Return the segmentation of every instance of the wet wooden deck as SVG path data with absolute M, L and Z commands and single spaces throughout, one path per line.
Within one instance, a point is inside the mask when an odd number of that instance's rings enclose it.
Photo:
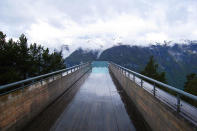
M 91 73 L 89 77 L 82 86 L 77 93 L 72 101 L 64 111 L 56 122 L 52 128 L 52 130 L 62 131 L 69 130 L 86 130 L 84 131 L 91 130 L 100 130 L 98 131 L 105 130 L 109 130 L 113 131 L 120 130 L 135 130 L 135 129 L 127 113 L 123 103 L 118 93 L 116 88 L 113 83 L 109 73 L 101 73 L 97 72 L 95 73 Z
M 91 131 L 95 130 L 100 131 L 116 131 L 118 130 L 123 131 L 136 130 L 131 119 L 128 114 L 124 104 L 120 96 L 118 91 L 115 86 L 109 73 L 108 70 L 99 73 L 99 71 L 93 69 L 93 71 L 78 90 L 76 90 L 69 102 L 65 99 L 72 96 L 64 95 L 64 97 L 65 103 L 61 101 L 50 109 L 47 110 L 52 110 L 47 113 L 45 112 L 41 113 L 40 118 L 35 119 L 25 130 L 33 130 L 35 129 L 40 130 L 65 131 L 67 130 L 72 131 L 76 131 L 80 130 L 85 131 Z M 52 121 L 50 120 L 50 115 L 52 117 L 56 112 L 60 112 L 56 116 L 57 118 Z M 60 106 L 63 110 L 58 110 Z M 51 122 L 46 123 L 47 121 L 51 121 Z

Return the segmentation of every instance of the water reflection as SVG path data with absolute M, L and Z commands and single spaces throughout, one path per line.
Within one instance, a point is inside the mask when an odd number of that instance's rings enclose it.
M 66 112 L 63 112 L 60 118 L 56 124 L 54 125 L 53 130 L 66 130 L 73 129 L 73 128 L 77 130 L 83 129 L 84 130 L 114 130 L 112 131 L 121 130 L 128 130 L 135 131 L 135 128 L 129 116 L 122 100 L 114 84 L 110 75 L 107 67 L 93 67 L 92 72 L 88 78 L 83 85 L 82 85 L 72 101 L 65 111 Z M 80 123 L 78 122 L 76 121 L 80 121 Z

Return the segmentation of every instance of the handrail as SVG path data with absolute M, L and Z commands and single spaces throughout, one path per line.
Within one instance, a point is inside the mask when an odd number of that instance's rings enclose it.
M 80 67 L 89 63 L 82 63 L 84 64 L 75 65 L 77 66 L 72 66 L 72 67 L 60 70 L 45 74 L 39 76 L 33 77 L 23 80 L 19 81 L 4 85 L 0 86 L 0 91 L 11 88 L 11 87 L 21 84 L 23 84 L 27 82 L 33 81 L 46 77 L 57 74 L 61 73 L 74 69 L 78 67 Z
M 112 62 L 109 63 L 116 65 L 115 66 L 119 67 L 124 70 L 129 72 L 139 77 L 150 81 L 157 84 L 162 86 L 168 89 L 172 90 L 178 94 L 176 95 L 181 95 L 191 98 L 193 100 L 197 101 L 197 96 L 191 94 L 181 90 L 169 85 L 163 83 L 148 77 L 141 74 L 128 69 L 117 64 Z

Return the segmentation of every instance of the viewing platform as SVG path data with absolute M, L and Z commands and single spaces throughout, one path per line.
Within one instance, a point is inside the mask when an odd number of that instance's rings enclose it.
M 9 84 L 4 86 L 0 86 L 0 130 L 6 130 L 43 131 L 47 130 L 56 131 L 94 131 L 116 131 L 155 130 L 184 130 L 188 131 L 197 129 L 197 108 L 181 99 L 181 96 L 188 97 L 196 102 L 197 96 L 192 95 L 185 92 L 142 75 L 111 62 L 101 61 L 95 61 L 93 62 L 79 65 L 66 69 L 14 83 Z M 158 84 L 173 91 L 179 95 L 172 95 L 154 85 Z M 156 83 L 151 85 L 147 80 Z

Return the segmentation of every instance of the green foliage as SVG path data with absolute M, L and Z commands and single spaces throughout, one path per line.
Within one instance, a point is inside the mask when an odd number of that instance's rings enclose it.
M 165 76 L 165 72 L 163 72 L 159 73 L 158 68 L 158 64 L 156 64 L 156 63 L 153 56 L 151 56 L 147 64 L 144 69 L 141 73 L 142 74 L 151 78 L 159 81 L 163 83 L 164 83 L 168 84 L 167 83 Z M 156 85 L 157 87 L 173 95 L 176 95 L 176 93 L 170 90 L 169 89 L 157 84 Z M 145 80 L 148 82 L 152 84 L 154 84 L 154 83 L 148 80 Z
M 165 72 L 163 72 L 159 73 L 158 70 L 158 64 L 155 63 L 154 58 L 155 57 L 151 56 L 149 61 L 142 72 L 140 73 L 142 74 L 149 77 L 164 83 L 166 83 L 165 74 Z
M 18 52 L 19 50 L 18 54 L 19 52 L 19 57 L 18 61 L 20 64 L 18 65 L 20 72 L 21 70 L 22 75 L 22 79 L 26 79 L 28 76 L 28 68 L 30 67 L 30 63 L 29 58 L 30 58 L 29 49 L 27 45 L 27 39 L 25 35 L 23 34 L 19 37 L 19 41 L 17 43 L 19 48 Z
M 197 96 L 197 78 L 196 74 L 192 73 L 188 75 L 187 76 L 187 81 L 185 83 L 184 87 L 184 91 L 188 92 L 189 93 Z
M 159 45 L 151 45 L 146 47 L 140 46 L 135 46 L 121 45 L 112 47 L 105 50 L 100 54 L 99 60 L 109 61 L 113 61 L 113 62 L 130 69 L 134 71 L 139 72 L 143 70 L 146 65 L 148 61 L 150 56 L 154 56 L 155 61 L 159 64 L 158 71 L 164 71 L 166 79 L 169 85 L 173 86 L 179 89 L 183 89 L 184 83 L 186 80 L 185 75 L 186 75 L 193 72 L 197 74 L 197 53 L 195 53 L 197 50 L 197 44 L 192 42 L 188 44 L 175 44 L 171 46 Z M 78 58 L 79 60 L 80 56 L 80 54 Z
M 19 38 L 19 40 L 15 42 L 11 39 L 7 41 L 6 40 L 6 35 L 2 32 L 0 30 L 0 85 L 1 85 L 13 82 L 35 76 L 47 73 L 64 68 L 65 68 L 64 61 L 62 56 L 62 52 L 55 51 L 51 53 L 50 53 L 48 48 L 45 49 L 43 46 L 39 45 L 35 44 L 37 43 L 32 44 L 28 47 L 27 39 L 25 35 L 23 33 Z
M 190 74 L 186 76 L 187 80 L 185 83 L 184 87 L 184 91 L 188 92 L 189 93 L 197 96 L 197 75 L 193 73 Z M 194 101 L 188 98 L 184 97 L 183 98 L 183 99 L 195 106 L 197 107 L 197 102 Z

